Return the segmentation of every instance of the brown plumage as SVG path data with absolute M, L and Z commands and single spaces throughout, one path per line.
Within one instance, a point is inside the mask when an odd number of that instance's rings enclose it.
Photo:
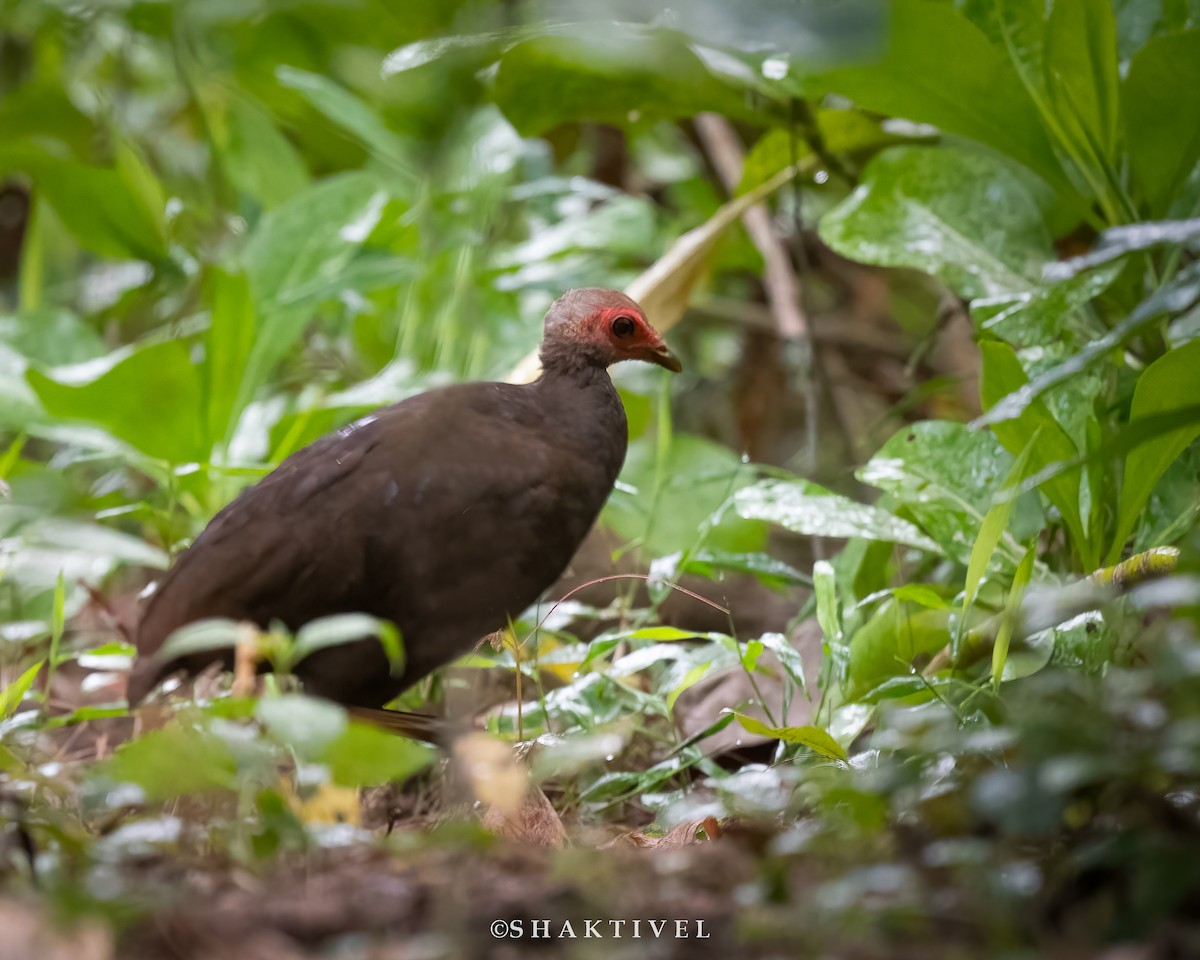
M 677 371 L 681 368 L 634 301 L 616 291 L 592 288 L 569 291 L 547 313 L 541 353 L 544 374 L 532 384 L 472 383 L 431 391 L 386 408 L 299 451 L 222 510 L 169 571 L 148 603 L 137 632 L 138 660 L 128 685 L 131 704 L 141 700 L 165 674 L 181 666 L 192 673 L 220 657 L 215 651 L 168 663 L 155 656 L 173 630 L 197 620 L 217 617 L 251 621 L 265 627 L 277 619 L 294 631 L 313 619 L 339 613 L 364 612 L 392 621 L 402 631 L 407 659 L 402 675 L 392 675 L 380 645 L 372 638 L 320 650 L 296 667 L 306 691 L 346 704 L 376 708 L 517 616 L 559 576 L 594 522 L 620 470 L 628 441 L 624 409 L 605 368 L 623 359 L 641 359 Z

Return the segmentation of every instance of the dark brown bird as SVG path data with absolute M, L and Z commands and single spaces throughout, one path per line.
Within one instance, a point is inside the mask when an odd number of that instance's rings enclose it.
M 545 317 L 541 377 L 531 384 L 471 383 L 434 390 L 385 408 L 297 452 L 221 511 L 165 576 L 142 616 L 137 639 L 139 657 L 129 683 L 129 701 L 136 704 L 166 674 L 181 667 L 193 673 L 222 656 L 216 652 L 190 655 L 172 663 L 155 656 L 173 630 L 205 617 L 247 620 L 264 627 L 278 620 L 294 631 L 318 617 L 361 611 L 394 622 L 402 633 L 407 659 L 402 673 L 395 675 L 374 637 L 323 649 L 304 659 L 295 669 L 307 691 L 350 706 L 377 707 L 514 619 L 560 575 L 596 519 L 622 466 L 627 442 L 626 414 L 606 368 L 615 362 L 637 358 L 677 372 L 682 368 L 633 300 L 611 289 L 571 290 L 554 303 Z

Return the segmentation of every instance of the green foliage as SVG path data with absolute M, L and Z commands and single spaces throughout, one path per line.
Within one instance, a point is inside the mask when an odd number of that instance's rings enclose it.
M 934 274 L 965 297 L 974 298 L 1026 291 L 1037 284 L 1043 262 L 1052 257 L 1051 241 L 1039 209 L 1024 181 L 1004 162 L 990 155 L 950 149 L 902 146 L 883 151 L 864 171 L 862 184 L 856 193 L 821 219 L 821 239 L 846 257 L 884 265 L 912 267 Z
M 434 779 L 433 753 L 294 691 L 294 665 L 328 645 L 376 636 L 400 670 L 403 642 L 391 625 L 357 614 L 258 633 L 231 622 L 193 624 L 168 641 L 168 656 L 253 644 L 275 673 L 257 699 L 202 688 L 159 729 L 140 732 L 100 763 L 63 765 L 55 736 L 97 721 L 130 724 L 117 693 L 62 704 L 61 686 L 127 669 L 132 649 L 114 628 L 150 568 L 163 568 L 235 494 L 297 448 L 377 407 L 446 381 L 525 375 L 541 312 L 563 288 L 596 283 L 635 291 L 689 362 L 675 383 L 644 369 L 617 375 L 632 434 L 625 468 L 601 519 L 621 579 L 528 612 L 460 664 L 520 690 L 487 713 L 490 734 L 539 741 L 533 767 L 557 808 L 595 821 L 686 822 L 698 809 L 758 820 L 775 835 L 739 893 L 801 953 L 882 955 L 949 905 L 979 937 L 961 955 L 1045 949 L 1037 931 L 1084 931 L 1102 945 L 1194 927 L 1197 659 L 1200 480 L 1200 20 L 1194 5 L 1105 0 L 903 0 L 873 5 L 695 4 L 653 22 L 516 22 L 523 5 L 372 2 L 81 5 L 19 0 L 0 9 L 0 175 L 32 198 L 15 268 L 0 279 L 0 764 L 38 851 L 39 888 L 68 902 L 91 889 L 127 907 L 139 882 L 118 818 L 135 834 L 187 821 L 205 855 L 255 869 L 330 838 L 305 808 L 305 792 Z M 968 316 L 978 345 L 980 417 L 944 383 L 921 383 L 839 458 L 824 420 L 848 376 L 827 362 L 849 309 L 871 311 L 873 350 L 918 373 L 955 316 Z M 801 337 L 756 354 L 760 286 L 777 298 L 781 265 L 754 248 L 736 222 L 755 203 L 771 207 L 767 227 L 807 254 L 814 234 L 837 255 L 878 268 L 864 297 L 820 254 L 796 259 L 812 343 Z M 708 169 L 717 154 L 689 125 L 703 111 L 728 117 L 750 147 L 725 203 Z M 730 612 L 696 630 L 666 603 L 680 578 Z M 793 447 L 766 466 L 741 455 L 771 418 L 786 421 Z M 757 627 L 758 600 L 737 602 L 739 575 L 771 586 L 787 614 Z M 735 745 L 772 760 L 740 767 L 710 755 L 714 736 L 738 732 Z M 819 672 L 786 626 L 812 616 L 822 632 Z M 399 706 L 425 708 L 462 675 L 409 690 Z M 732 677 L 754 692 L 719 704 L 695 695 Z M 163 846 L 186 864 L 184 841 Z

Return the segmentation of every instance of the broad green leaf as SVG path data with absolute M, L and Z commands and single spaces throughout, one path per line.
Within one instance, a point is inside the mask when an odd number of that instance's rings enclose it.
M 1005 448 L 1016 456 L 1031 449 L 1029 469 L 1034 474 L 1058 462 L 1074 460 L 1080 451 L 1040 398 L 1034 399 L 1017 418 L 994 423 L 992 430 Z M 1009 345 L 988 340 L 980 345 L 982 354 L 981 401 L 984 410 L 990 410 L 1005 397 L 1027 388 L 1029 381 L 1014 350 Z M 1041 490 L 1058 509 L 1071 536 L 1072 546 L 1086 567 L 1094 568 L 1098 561 L 1097 551 L 1086 535 L 1080 512 L 1080 491 L 1081 469 L 1075 468 L 1054 476 L 1041 485 Z M 1036 435 L 1042 438 L 1035 448 L 1029 445 Z
M 352 262 L 383 216 L 389 195 L 375 175 L 363 171 L 341 174 L 315 184 L 264 215 L 257 225 L 241 258 L 257 308 L 258 328 L 246 366 L 241 389 L 250 397 L 301 335 L 315 305 L 353 286 L 350 269 Z M 373 284 L 383 284 L 383 277 L 374 277 Z M 395 282 L 394 270 L 389 282 Z
M 25 359 L 36 363 L 54 366 L 79 363 L 96 358 L 106 352 L 103 340 L 94 330 L 73 313 L 60 309 L 42 308 L 32 311 L 10 315 L 0 315 L 0 342 L 10 346 Z
M 950 642 L 949 624 L 952 610 L 916 607 L 889 597 L 850 639 L 848 673 L 843 686 L 844 699 L 848 702 L 857 700 L 891 678 L 912 676 L 917 658 L 934 655 Z
M 900 146 L 881 153 L 866 167 L 860 187 L 820 220 L 820 237 L 839 253 L 851 259 L 879 265 L 919 269 L 939 277 L 965 298 L 1022 293 L 1036 286 L 1044 263 L 1053 258 L 1053 249 L 1039 209 L 1024 182 L 1002 161 L 989 155 L 948 148 Z
M 809 725 L 804 726 L 772 727 L 752 717 L 736 711 L 732 711 L 739 724 L 748 732 L 755 735 L 777 739 L 790 743 L 799 744 L 828 759 L 846 762 L 849 758 L 844 748 L 823 729 Z
M 52 590 L 61 571 L 66 582 L 101 580 L 119 565 L 142 566 L 161 569 L 168 565 L 167 553 L 142 538 L 91 522 L 49 515 L 33 519 L 24 518 L 5 534 L 5 549 L 17 551 L 20 562 L 6 569 L 3 578 L 8 584 L 16 584 L 39 593 Z M 6 529 L 5 511 L 10 508 L 16 516 L 22 509 L 19 505 L 8 508 L 0 501 L 0 529 Z M 52 608 L 47 605 L 45 613 L 48 620 L 53 614 Z M 52 604 L 52 596 L 46 595 L 45 601 Z M 0 601 L 7 599 L 0 592 Z
M 25 377 L 48 413 L 63 419 L 97 424 L 119 439 L 153 457 L 177 464 L 207 461 L 208 453 L 202 410 L 200 381 L 183 341 L 171 340 L 119 353 L 115 363 L 92 377 L 97 363 L 54 369 L 51 376 L 30 368 Z
M 751 481 L 752 473 L 730 449 L 712 441 L 692 435 L 676 435 L 661 462 L 653 437 L 639 439 L 630 445 L 621 476 L 622 481 L 645 494 L 631 495 L 618 490 L 612 495 L 602 514 L 603 522 L 628 542 L 641 538 L 641 548 L 648 556 L 664 556 L 696 548 L 700 528 L 723 506 L 734 491 Z M 767 528 L 728 511 L 710 532 L 703 546 L 731 552 L 755 552 L 763 547 Z M 648 501 L 660 477 L 662 481 L 654 504 Z
M 235 786 L 237 763 L 228 744 L 210 732 L 177 721 L 119 746 L 111 759 L 97 768 L 97 772 L 106 774 L 116 781 L 140 785 L 149 801 L 166 800 L 186 794 Z
M 764 480 L 740 490 L 734 495 L 734 507 L 738 514 L 747 519 L 764 520 L 799 534 L 833 538 L 857 537 L 906 545 L 941 554 L 941 547 L 912 524 L 878 507 L 862 504 L 833 493 L 818 485 L 807 481 Z
M 1118 132 L 1119 89 L 1115 22 L 1111 0 L 1053 0 L 1046 26 L 1044 61 L 1047 88 L 1059 122 L 1078 147 L 1084 148 L 1099 161 L 1115 163 Z
M 1030 290 L 1018 294 L 976 299 L 970 304 L 971 316 L 978 330 L 1007 341 L 1019 349 L 1049 344 L 1084 342 L 1096 334 L 1096 323 L 1087 318 L 1084 308 L 1112 285 L 1124 264 L 1112 263 L 1100 269 L 1071 276 L 1057 282 L 1045 282 Z
M 891 7 L 891 37 L 886 52 L 877 62 L 840 68 L 818 77 L 821 86 L 850 98 L 865 109 L 930 124 L 987 145 L 1019 161 L 1058 188 L 1069 190 L 1036 110 L 1008 57 L 951 4 L 914 0 L 898 0 Z M 936 189 L 936 179 L 925 190 Z
M 1038 374 L 1029 382 L 995 401 L 971 426 L 995 424 L 1018 417 L 1043 394 L 1092 366 L 1116 348 L 1148 327 L 1164 314 L 1178 314 L 1190 308 L 1200 297 L 1200 262 L 1193 262 L 1184 267 L 1170 280 L 1158 287 L 1123 320 L 1102 336 L 1093 340 L 1069 358 L 1051 369 Z
M 394 50 L 384 59 L 381 69 L 382 75 L 386 78 L 427 65 L 449 54 L 464 51 L 477 52 L 481 63 L 494 58 L 498 53 L 530 32 L 524 29 L 518 28 L 511 30 L 465 35 L 454 35 L 416 41 Z
M 281 308 L 307 304 L 336 292 L 339 274 L 378 225 L 389 195 L 376 176 L 365 171 L 337 175 L 318 183 L 265 214 L 253 232 L 243 257 L 252 290 L 261 308 Z
M 903 507 L 947 555 L 966 563 L 984 517 L 1012 460 L 993 434 L 950 421 L 922 421 L 899 429 L 856 474 L 859 480 L 889 493 L 893 508 Z
M 15 713 L 44 665 L 45 661 L 38 661 L 5 687 L 0 693 L 0 719 L 6 719 Z
M 88 154 L 98 133 L 96 124 L 77 107 L 57 76 L 54 82 L 48 82 L 51 71 L 45 71 L 40 79 L 6 88 L 4 97 L 0 101 L 0 128 L 9 142 L 54 141 L 67 147 L 72 155 L 82 157 Z
M 1110 563 L 1118 559 L 1154 487 L 1170 465 L 1200 434 L 1200 417 L 1151 442 L 1133 448 L 1126 458 L 1120 500 L 1116 535 L 1108 557 Z M 1130 413 L 1130 428 L 1135 429 L 1139 420 L 1176 411 L 1200 403 L 1200 340 L 1192 340 L 1168 352 L 1145 369 L 1136 385 Z
M 673 119 L 711 110 L 737 117 L 747 112 L 742 94 L 715 78 L 680 36 L 664 30 L 627 23 L 592 23 L 581 29 L 541 35 L 517 43 L 501 56 L 495 75 L 494 92 L 497 103 L 519 132 L 535 136 L 563 122 L 589 121 L 622 124 L 633 120 Z
M 1167 469 L 1154 488 L 1142 513 L 1141 522 L 1137 525 L 1132 547 L 1134 554 L 1158 546 L 1173 543 L 1192 529 L 1200 513 L 1200 444 L 1193 443 Z M 1194 422 L 1200 422 L 1200 404 L 1190 408 L 1190 416 Z M 1140 427 L 1148 421 L 1141 421 Z
M 1153 216 L 1162 216 L 1166 213 L 1177 190 L 1200 159 L 1200 30 L 1193 30 L 1153 38 L 1132 58 L 1122 90 L 1130 160 L 1133 172 Z

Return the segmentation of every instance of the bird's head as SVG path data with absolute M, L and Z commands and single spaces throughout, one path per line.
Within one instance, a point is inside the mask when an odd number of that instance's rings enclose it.
M 544 367 L 581 360 L 605 366 L 624 360 L 640 360 L 656 364 L 674 372 L 681 372 L 681 362 L 667 347 L 660 336 L 653 328 L 636 302 L 619 291 L 602 288 L 581 288 L 569 291 L 553 303 L 546 316 L 544 338 L 541 353 Z

